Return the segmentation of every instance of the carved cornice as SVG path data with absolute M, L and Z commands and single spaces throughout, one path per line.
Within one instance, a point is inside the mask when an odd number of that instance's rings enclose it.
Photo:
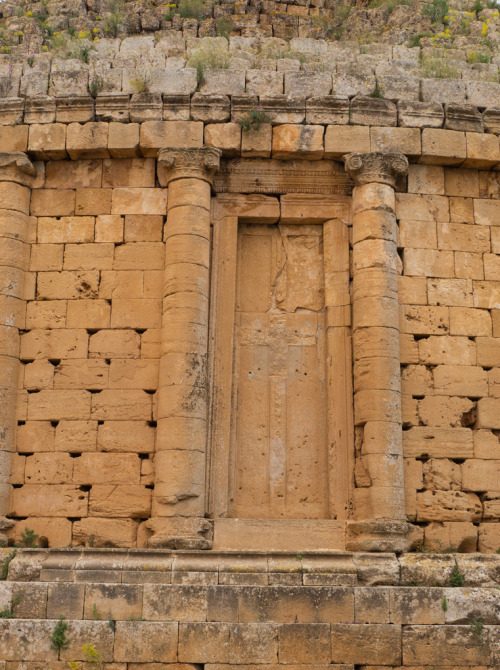
M 212 184 L 214 174 L 219 169 L 220 165 L 221 150 L 214 147 L 204 147 L 202 148 L 176 149 L 172 148 L 164 148 L 159 150 L 157 167 L 158 177 L 161 186 L 164 187 L 174 180 L 186 178 L 194 178 L 202 180 Z
M 345 168 L 357 186 L 361 186 L 370 183 L 379 183 L 386 184 L 394 188 L 396 183 L 397 179 L 407 174 L 408 168 L 408 160 L 405 155 L 393 153 L 382 153 L 375 152 L 371 153 L 354 153 L 344 156 Z
M 0 181 L 12 181 L 30 187 L 32 186 L 37 171 L 25 153 L 19 152 L 0 152 Z

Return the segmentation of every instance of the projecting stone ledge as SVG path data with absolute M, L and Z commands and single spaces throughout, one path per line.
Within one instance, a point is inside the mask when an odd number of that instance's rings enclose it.
M 339 586 L 368 586 L 387 585 L 401 586 L 417 583 L 422 586 L 448 586 L 451 573 L 457 568 L 463 578 L 465 587 L 492 587 L 500 585 L 500 556 L 495 554 L 432 554 L 408 553 L 397 556 L 393 553 L 347 552 L 270 552 L 176 551 L 160 549 L 98 549 L 76 547 L 63 549 L 19 549 L 9 566 L 8 581 L 55 582 L 95 582 L 131 584 L 165 584 L 200 583 L 252 585 Z

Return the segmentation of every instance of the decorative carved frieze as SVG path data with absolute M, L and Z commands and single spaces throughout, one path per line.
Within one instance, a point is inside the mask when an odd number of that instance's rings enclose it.
M 346 171 L 352 178 L 356 186 L 361 186 L 370 183 L 383 183 L 395 188 L 398 178 L 405 176 L 408 170 L 408 160 L 404 154 L 371 152 L 373 153 L 352 153 L 344 157 L 345 167 Z
M 164 187 L 174 180 L 186 178 L 196 178 L 207 182 L 212 183 L 215 172 L 219 169 L 220 162 L 221 150 L 214 147 L 180 149 L 168 148 L 160 149 L 158 156 L 158 177 L 160 184 Z
M 235 159 L 222 161 L 220 172 L 215 176 L 213 186 L 216 193 L 253 193 L 276 194 L 304 193 L 330 195 L 350 195 L 353 187 L 352 181 L 340 163 L 332 161 L 322 161 L 262 159 Z

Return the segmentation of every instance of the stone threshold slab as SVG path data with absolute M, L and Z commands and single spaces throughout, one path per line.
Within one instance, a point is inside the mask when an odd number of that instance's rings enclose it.
M 264 537 L 267 551 L 285 551 L 303 554 L 312 551 L 341 551 L 345 546 L 345 522 L 332 520 L 286 519 L 244 519 L 223 518 L 214 520 L 214 539 L 213 550 L 234 551 L 258 551 L 262 546 L 262 540 Z

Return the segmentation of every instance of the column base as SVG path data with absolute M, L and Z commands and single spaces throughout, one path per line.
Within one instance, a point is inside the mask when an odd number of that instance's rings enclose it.
M 410 535 L 413 529 L 412 524 L 401 520 L 389 520 L 365 520 L 349 522 L 346 531 L 346 551 L 353 551 L 376 552 L 392 552 L 401 553 L 406 551 L 410 548 L 411 542 Z
M 213 527 L 211 522 L 203 518 L 167 517 L 156 517 L 149 520 L 144 524 L 146 528 L 153 533 L 147 540 L 147 547 L 152 548 L 162 548 L 184 550 L 206 550 L 212 548 Z

